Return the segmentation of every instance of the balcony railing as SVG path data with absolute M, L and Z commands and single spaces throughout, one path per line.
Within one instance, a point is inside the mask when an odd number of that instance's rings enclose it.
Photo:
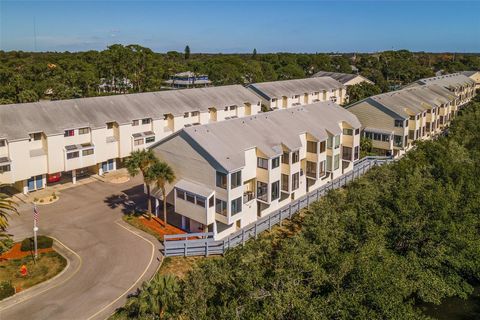
M 306 174 L 307 177 L 315 179 L 317 178 L 316 172 L 314 171 L 307 171 Z
M 252 201 L 255 197 L 255 196 L 254 192 L 250 191 L 246 191 L 245 193 L 244 191 L 243 198 L 243 203 L 246 203 Z
M 258 199 L 262 201 L 267 202 L 268 200 L 268 194 L 266 193 L 262 194 L 258 194 L 257 196 L 257 200 Z

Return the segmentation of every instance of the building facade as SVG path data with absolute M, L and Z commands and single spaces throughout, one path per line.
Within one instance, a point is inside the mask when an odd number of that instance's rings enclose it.
M 465 71 L 461 73 L 474 81 L 475 83 L 475 88 L 476 90 L 480 90 L 480 71 Z
M 239 85 L 145 93 L 55 101 L 6 105 L 0 106 L 0 183 L 14 184 L 16 188 L 25 193 L 44 188 L 49 183 L 56 182 L 61 178 L 75 183 L 78 178 L 94 173 L 101 175 L 106 172 L 115 170 L 132 151 L 145 148 L 173 133 L 185 127 L 225 120 L 230 118 L 254 115 L 260 111 L 260 99 L 248 90 Z
M 306 105 L 318 102 L 331 101 L 339 104 L 343 104 L 347 101 L 346 88 L 343 84 L 329 77 L 322 77 L 320 78 L 311 78 L 290 80 L 256 83 L 248 85 L 247 88 L 251 90 L 260 97 L 264 106 L 270 110 L 284 109 L 302 105 Z
M 360 123 L 354 115 L 332 102 L 323 102 L 294 108 L 272 112 L 195 127 L 186 128 L 152 146 L 154 153 L 173 167 L 177 180 L 168 187 L 167 201 L 174 207 L 175 213 L 181 215 L 181 227 L 191 232 L 212 231 L 218 240 L 264 216 L 353 169 L 353 162 L 359 158 Z M 161 198 L 161 193 L 155 193 L 157 198 Z
M 447 77 L 448 80 L 434 81 L 426 80 L 409 86 L 403 89 L 370 97 L 346 107 L 348 111 L 356 115 L 362 124 L 362 135 L 372 141 L 373 152 L 377 154 L 398 156 L 403 154 L 412 147 L 415 141 L 429 139 L 442 131 L 456 115 L 460 109 L 474 97 L 474 81 L 465 81 L 465 77 L 461 77 Z

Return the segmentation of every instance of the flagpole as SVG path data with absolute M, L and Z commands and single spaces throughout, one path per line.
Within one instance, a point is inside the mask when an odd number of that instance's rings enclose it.
M 37 209 L 35 204 L 34 207 L 34 224 L 33 228 L 34 238 L 34 258 L 37 259 L 38 252 L 37 249 L 37 233 L 38 229 L 37 224 L 37 218 L 36 213 Z

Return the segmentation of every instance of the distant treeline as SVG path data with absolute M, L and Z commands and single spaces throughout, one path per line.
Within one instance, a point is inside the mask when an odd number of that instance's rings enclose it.
M 149 49 L 138 45 L 125 46 L 116 44 L 103 51 L 91 51 L 74 53 L 66 52 L 61 53 L 51 52 L 34 53 L 14 51 L 8 52 L 0 51 L 0 104 L 38 101 L 42 99 L 50 99 L 54 100 L 102 95 L 115 93 L 157 91 L 162 89 L 163 81 L 173 74 L 184 71 L 191 71 L 201 74 L 207 74 L 215 85 L 240 84 L 307 77 L 320 70 L 353 73 L 358 72 L 376 83 L 376 88 L 367 88 L 371 92 L 386 91 L 393 87 L 407 83 L 422 77 L 433 76 L 436 71 L 441 70 L 448 72 L 480 69 L 480 56 L 469 54 L 447 54 L 413 53 L 405 50 L 384 52 L 372 54 L 301 54 L 283 53 L 257 54 L 255 49 L 251 54 L 195 54 L 188 49 L 185 53 L 176 52 L 156 53 Z M 98 90 L 100 83 L 117 83 L 116 92 L 102 92 Z M 129 86 L 122 86 L 126 78 L 129 82 Z
M 480 280 L 480 119 L 480 99 L 476 99 L 454 121 L 447 136 L 434 141 L 421 142 L 398 163 L 373 169 L 363 177 L 349 184 L 347 188 L 331 192 L 291 225 L 247 243 L 245 247 L 230 250 L 224 258 L 205 260 L 184 278 L 180 280 L 167 276 L 158 276 L 143 286 L 138 295 L 129 298 L 125 307 L 113 319 L 263 319 L 267 320 L 298 319 L 426 319 L 418 305 L 425 302 L 438 304 L 447 297 L 456 296 L 465 298 L 473 291 L 471 284 Z

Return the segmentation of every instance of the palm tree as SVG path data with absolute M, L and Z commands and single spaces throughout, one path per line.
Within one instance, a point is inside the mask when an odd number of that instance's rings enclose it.
M 148 172 L 149 168 L 158 161 L 151 149 L 143 150 L 133 151 L 130 155 L 125 162 L 125 166 L 132 177 L 136 176 L 137 174 L 141 173 L 146 186 L 147 196 L 147 210 L 150 220 L 151 216 L 151 198 L 150 185 L 153 181 L 150 176 Z
M 129 298 L 126 304 L 126 308 L 130 316 L 140 318 L 148 318 L 158 316 L 159 319 L 168 319 L 177 306 L 179 286 L 175 276 L 169 275 L 162 275 L 157 273 L 149 283 L 144 282 L 141 289 L 136 296 Z
M 165 162 L 159 161 L 150 167 L 151 172 L 152 176 L 155 180 L 156 186 L 160 189 L 162 193 L 163 203 L 163 217 L 166 228 L 167 225 L 167 203 L 166 186 L 167 182 L 169 184 L 173 183 L 176 177 L 174 172 L 172 168 Z
M 16 204 L 12 201 L 8 199 L 8 195 L 4 194 L 5 193 L 0 193 L 0 232 L 5 232 L 5 231 L 8 226 L 8 219 L 11 214 L 14 213 L 18 214 L 17 207 L 16 209 Z M 7 185 L 0 185 L 0 189 L 6 186 Z

